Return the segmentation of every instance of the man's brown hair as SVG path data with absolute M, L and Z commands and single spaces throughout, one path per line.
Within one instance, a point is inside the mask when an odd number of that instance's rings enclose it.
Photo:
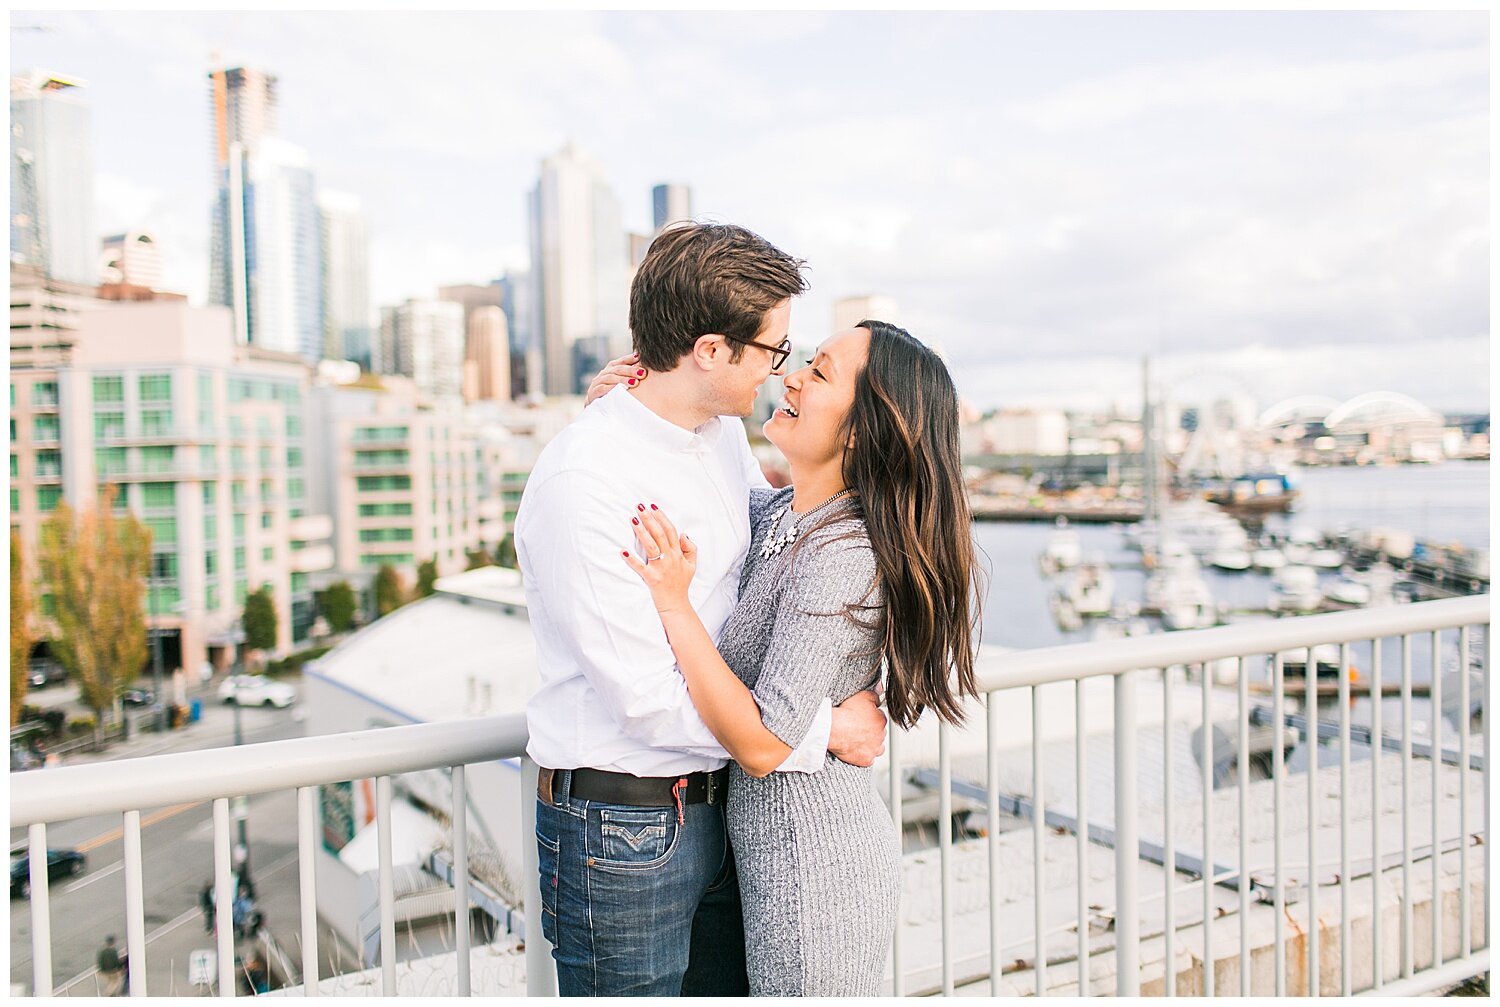
M 630 327 L 641 366 L 654 371 L 671 371 L 703 335 L 715 333 L 729 337 L 732 363 L 744 354 L 744 343 L 756 338 L 768 311 L 781 302 L 804 292 L 808 285 L 800 272 L 806 263 L 787 254 L 749 230 L 734 225 L 694 223 L 666 229 L 654 239 L 635 277 L 630 294 Z

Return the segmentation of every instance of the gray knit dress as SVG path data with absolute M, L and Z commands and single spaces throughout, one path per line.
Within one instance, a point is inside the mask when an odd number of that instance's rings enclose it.
M 824 768 L 815 774 L 775 773 L 757 780 L 732 763 L 726 818 L 737 864 L 744 913 L 747 967 L 752 995 L 813 996 L 877 996 L 896 921 L 900 863 L 899 839 L 888 810 L 875 791 L 871 769 L 854 767 L 828 756 Z M 753 690 L 766 728 L 794 748 L 805 736 L 824 696 L 838 703 L 873 684 L 877 675 L 876 648 L 873 611 L 855 611 L 851 620 L 844 607 L 879 605 L 874 556 L 862 520 L 847 498 L 801 520 L 799 542 L 764 560 L 759 554 L 775 513 L 791 501 L 792 489 L 751 494 L 752 540 L 742 575 L 740 601 L 721 633 L 718 647 L 727 664 Z M 836 513 L 848 516 L 809 535 L 815 525 Z

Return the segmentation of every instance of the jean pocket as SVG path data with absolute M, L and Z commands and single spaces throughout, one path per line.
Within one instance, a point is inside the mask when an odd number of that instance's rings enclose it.
M 597 854 L 590 858 L 591 866 L 620 870 L 641 870 L 658 866 L 669 860 L 676 843 L 678 832 L 675 809 L 641 809 L 599 808 L 599 843 Z
M 547 836 L 538 828 L 536 835 L 538 854 L 539 883 L 541 898 L 541 917 L 543 936 L 555 946 L 556 942 L 556 930 L 560 851 L 560 842 Z

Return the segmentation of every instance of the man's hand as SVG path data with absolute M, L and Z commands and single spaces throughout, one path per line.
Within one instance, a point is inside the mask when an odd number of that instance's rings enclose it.
M 885 749 L 887 718 L 878 705 L 879 701 L 875 691 L 867 690 L 855 695 L 833 708 L 828 751 L 842 761 L 855 766 L 869 767 Z

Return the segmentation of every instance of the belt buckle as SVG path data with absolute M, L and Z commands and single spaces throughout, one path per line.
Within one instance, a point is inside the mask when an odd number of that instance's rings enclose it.
M 705 773 L 706 779 L 706 803 L 711 806 L 716 805 L 716 774 L 712 772 Z

